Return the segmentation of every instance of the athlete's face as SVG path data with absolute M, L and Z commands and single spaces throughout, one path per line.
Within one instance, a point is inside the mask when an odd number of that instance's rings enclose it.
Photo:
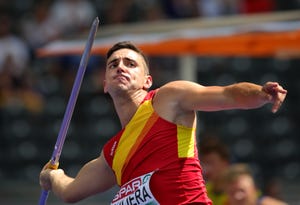
M 226 186 L 225 190 L 228 196 L 229 204 L 232 205 L 256 205 L 257 197 L 257 192 L 254 181 L 253 180 L 249 175 L 240 175 L 233 181 L 226 185 Z
M 104 91 L 109 93 L 114 91 L 115 89 L 120 90 L 135 90 L 142 89 L 146 90 L 150 88 L 152 84 L 152 79 L 150 75 L 146 71 L 146 64 L 144 60 L 141 55 L 134 51 L 130 49 L 121 49 L 116 51 L 107 59 L 105 79 L 104 82 Z

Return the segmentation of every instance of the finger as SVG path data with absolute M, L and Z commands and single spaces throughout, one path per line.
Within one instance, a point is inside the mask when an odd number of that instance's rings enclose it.
M 286 91 L 282 86 L 278 85 L 271 88 L 274 89 L 272 90 L 282 93 L 287 93 L 287 89 Z
M 273 96 L 277 94 L 275 93 L 278 93 L 280 89 L 280 85 L 279 87 L 278 83 L 267 83 L 269 84 L 265 84 L 263 88 L 263 90 L 264 92 L 272 95 Z
M 49 165 L 49 161 L 48 163 L 46 163 L 42 169 L 43 170 L 44 170 L 48 169 Z
M 276 91 L 282 93 L 282 94 L 286 94 L 287 92 L 288 91 L 282 88 L 280 89 L 276 89 Z
M 287 92 L 287 90 L 283 89 L 283 87 L 279 84 L 276 82 L 269 82 L 264 85 L 264 89 L 265 91 L 269 90 L 270 91 L 275 90 L 283 92 Z
M 267 92 L 273 89 L 273 88 L 278 86 L 278 84 L 277 83 L 270 82 L 266 83 L 263 87 L 263 89 L 266 93 Z
M 39 182 L 40 186 L 45 190 L 50 190 L 51 188 L 51 183 L 49 178 L 49 174 L 50 174 L 49 170 L 45 170 L 40 173 Z
M 282 101 L 278 100 L 276 100 L 273 105 L 272 108 L 272 113 L 276 113 L 279 109 L 281 107 Z

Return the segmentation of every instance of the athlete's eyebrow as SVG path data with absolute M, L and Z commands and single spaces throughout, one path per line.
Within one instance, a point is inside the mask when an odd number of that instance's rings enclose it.
M 136 60 L 129 57 L 127 57 L 123 58 L 127 61 L 137 63 L 137 61 Z
M 119 61 L 119 58 L 114 58 L 116 59 L 113 59 L 106 64 L 109 65 L 115 62 Z
M 117 58 L 113 59 L 106 64 L 109 65 L 116 62 L 120 60 L 122 58 Z M 127 61 L 134 62 L 135 62 L 137 61 L 129 57 L 124 57 L 123 59 Z

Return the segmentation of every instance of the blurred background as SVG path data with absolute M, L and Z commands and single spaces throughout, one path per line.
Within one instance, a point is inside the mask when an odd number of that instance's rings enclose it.
M 117 34 L 121 33 L 134 42 L 136 36 L 131 35 L 135 28 L 142 25 L 150 32 L 154 24 L 164 27 L 172 23 L 173 27 L 194 22 L 205 22 L 212 19 L 216 22 L 229 18 L 234 21 L 246 16 L 253 16 L 261 14 L 275 15 L 279 13 L 293 14 L 292 23 L 300 19 L 300 0 L 294 0 L 130 0 L 126 1 L 118 0 L 107 1 L 103 0 L 27 0 L 0 0 L 0 13 L 0 204 L 15 205 L 37 204 L 40 193 L 38 178 L 40 170 L 51 157 L 81 56 L 70 49 L 61 53 L 57 50 L 51 54 L 37 55 L 37 51 L 54 42 L 61 42 L 62 48 L 85 40 L 92 21 L 97 15 L 101 21 L 97 39 L 101 37 L 102 32 L 108 36 L 115 35 L 110 41 L 119 40 Z M 147 53 L 147 48 L 145 54 L 149 54 L 151 73 L 154 79 L 153 89 L 171 80 L 184 79 L 196 81 L 204 85 L 224 85 L 241 81 L 248 81 L 261 84 L 267 81 L 278 81 L 289 91 L 286 101 L 277 114 L 271 114 L 269 106 L 249 111 L 243 110 L 212 112 L 199 112 L 198 140 L 200 144 L 203 136 L 213 135 L 218 137 L 229 146 L 233 162 L 248 162 L 256 172 L 262 191 L 268 193 L 268 186 L 277 186 L 280 197 L 291 204 L 300 204 L 299 192 L 300 188 L 300 128 L 299 89 L 300 50 L 274 55 L 211 55 L 182 54 L 166 53 L 162 55 L 151 52 Z M 90 59 L 67 136 L 60 162 L 61 167 L 71 176 L 75 176 L 80 167 L 88 161 L 98 156 L 104 143 L 121 128 L 109 97 L 102 92 L 102 83 L 106 57 L 100 52 L 94 52 Z M 108 204 L 116 191 L 114 189 L 107 192 L 76 204 Z M 50 193 L 48 204 L 63 204 Z M 222 45 L 215 44 L 216 49 Z

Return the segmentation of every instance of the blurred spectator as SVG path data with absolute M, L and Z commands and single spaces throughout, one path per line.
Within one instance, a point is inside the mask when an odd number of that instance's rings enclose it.
M 221 0 L 199 0 L 197 1 L 198 7 L 198 9 L 201 16 L 206 17 L 214 17 L 223 15 L 225 12 L 225 2 Z
M 225 7 L 224 14 L 225 15 L 235 15 L 239 13 L 238 6 L 240 0 L 223 0 L 224 4 L 224 9 Z
M 239 0 L 198 0 L 198 9 L 201 16 L 206 17 L 216 17 L 221 16 L 234 14 L 238 13 L 238 7 L 237 5 Z
M 281 181 L 276 177 L 271 178 L 273 179 L 268 180 L 268 181 L 265 185 L 264 193 L 267 195 L 280 200 L 284 199 L 282 197 L 282 186 Z
M 166 18 L 166 16 L 162 8 L 161 2 L 157 0 L 149 0 L 144 2 L 142 1 L 135 1 L 138 7 L 141 11 L 143 20 L 146 21 L 157 21 L 162 20 Z
M 226 194 L 228 198 L 227 205 L 287 205 L 287 203 L 268 196 L 262 196 L 259 191 L 256 185 L 254 177 L 250 169 L 247 165 L 243 164 L 236 164 L 230 166 L 225 173 L 223 177 L 224 181 L 224 189 Z
M 105 12 L 105 19 L 107 24 L 115 24 L 135 22 L 151 21 L 155 21 L 160 20 L 165 18 L 165 16 L 164 11 L 163 11 L 161 6 L 161 2 L 157 0 L 149 0 L 145 1 L 135 0 L 130 0 L 126 1 L 120 0 L 112 0 L 107 6 L 107 8 Z
M 276 3 L 275 0 L 241 0 L 240 3 L 240 13 L 250 14 L 251 13 L 255 13 L 270 12 L 275 11 L 276 7 Z
M 166 0 L 164 1 L 163 2 L 163 6 L 166 13 L 170 18 L 185 18 L 198 17 L 199 15 L 197 7 L 197 1 L 193 0 Z
M 93 20 L 97 15 L 95 6 L 88 0 L 57 0 L 50 6 L 50 20 L 56 25 L 59 32 L 62 36 L 68 36 L 77 35 L 89 29 L 91 25 Z
M 285 0 L 276 0 L 277 10 L 295 10 L 300 8 L 300 1 L 298 0 L 289 0 L 287 4 L 287 1 Z
M 28 65 L 29 61 L 29 51 L 26 45 L 26 44 L 21 38 L 14 34 L 12 29 L 13 23 L 10 14 L 5 11 L 1 11 L 0 14 L 0 68 L 0 72 L 1 72 L 8 59 L 14 66 L 10 68 L 10 72 L 16 77 L 17 77 L 21 76 L 25 69 Z
M 21 38 L 14 34 L 12 27 L 13 22 L 11 16 L 4 11 L 0 13 L 0 80 L 0 107 L 9 107 L 14 108 L 14 106 L 19 107 L 24 107 L 24 108 L 34 112 L 41 111 L 43 103 L 43 99 L 38 93 L 34 92 L 31 86 L 31 81 L 29 81 L 29 72 L 28 67 L 30 62 L 29 55 L 29 50 L 26 45 L 21 39 Z
M 200 141 L 199 152 L 199 156 L 200 160 L 203 170 L 203 174 L 205 178 L 207 191 L 209 197 L 213 202 L 214 205 L 224 205 L 225 201 L 226 201 L 226 197 L 223 191 L 223 187 L 222 180 L 223 174 L 227 169 L 230 165 L 230 154 L 227 146 L 216 137 L 212 136 L 207 136 Z
M 40 42 L 36 41 L 35 42 L 36 38 L 31 39 L 37 45 L 46 43 L 54 39 L 61 38 L 68 38 L 84 34 L 87 39 L 86 34 L 89 30 L 93 22 L 97 15 L 96 7 L 91 1 L 87 0 L 56 0 L 53 2 L 45 0 L 45 2 L 40 2 L 36 9 L 35 17 L 32 19 L 37 19 L 37 20 L 27 24 L 27 29 L 28 33 L 30 32 L 31 28 L 36 26 L 40 28 L 36 30 L 41 33 L 40 34 L 45 33 L 45 38 L 40 38 Z M 56 71 L 60 69 L 59 73 L 56 77 L 63 81 L 67 84 L 67 94 L 72 87 L 76 72 L 81 60 L 81 55 L 62 55 L 56 58 L 57 64 L 55 70 Z M 98 61 L 95 56 L 91 56 L 89 59 L 87 70 L 92 69 L 97 66 Z M 35 34 L 35 35 L 39 36 L 39 32 Z M 28 36 L 35 37 L 34 36 L 28 35 Z M 49 2 L 51 3 L 49 6 Z
M 124 1 L 122 0 L 112 0 L 108 6 L 105 16 L 106 16 L 106 22 L 109 24 L 118 24 L 126 22 L 130 21 L 129 20 L 130 10 L 131 6 L 132 8 L 133 0 Z
M 34 90 L 32 85 L 33 81 L 30 77 L 31 77 L 28 72 L 24 72 L 20 75 L 16 76 L 13 72 L 15 66 L 14 62 L 11 56 L 7 56 L 3 64 L 0 68 L 1 69 L 0 76 L 0 108 L 9 108 L 13 109 L 20 108 L 28 111 L 33 113 L 37 113 L 43 111 L 44 101 L 43 96 Z
M 33 12 L 29 12 L 23 17 L 24 19 L 25 20 L 21 21 L 22 33 L 28 44 L 32 50 L 33 50 L 40 47 L 44 45 L 50 41 L 54 40 L 59 37 L 59 31 L 56 24 L 49 18 L 49 9 L 51 4 L 47 1 L 43 0 L 38 2 L 34 5 Z

